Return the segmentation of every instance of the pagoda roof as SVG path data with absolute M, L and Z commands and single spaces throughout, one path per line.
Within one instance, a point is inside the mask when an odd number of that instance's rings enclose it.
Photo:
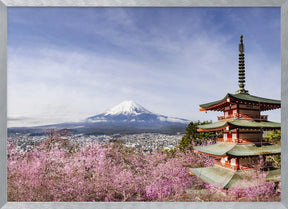
M 277 100 L 260 97 L 248 94 L 249 93 L 242 93 L 234 94 L 228 93 L 223 99 L 208 103 L 202 104 L 200 106 L 202 111 L 210 110 L 223 111 L 224 107 L 229 105 L 232 103 L 238 103 L 251 104 L 258 105 L 260 106 L 260 110 L 267 110 L 276 109 L 281 107 L 281 100 Z M 229 102 L 228 103 L 227 99 L 230 98 Z
M 243 179 L 243 175 L 248 174 L 246 173 L 255 171 L 254 169 L 242 170 L 236 170 L 236 171 L 221 167 L 222 166 L 219 166 L 215 165 L 210 167 L 196 168 L 191 168 L 189 169 L 193 174 L 194 175 L 198 177 L 205 182 L 214 186 L 219 187 L 223 189 L 236 188 L 245 188 L 249 187 L 254 186 L 257 184 L 257 179 L 245 182 L 244 185 L 242 181 L 240 185 L 234 184 L 239 181 Z M 275 169 L 277 170 L 272 170 L 267 172 L 266 180 L 279 181 L 281 173 L 280 169 Z
M 198 127 L 197 131 L 211 131 L 220 130 L 228 126 L 232 128 L 261 128 L 265 130 L 274 129 L 280 129 L 281 127 L 281 123 L 275 122 L 258 120 L 248 119 L 231 119 L 233 120 L 220 121 L 216 121 L 218 122 L 208 124 L 200 125 L 196 126 Z
M 220 166 L 211 166 L 213 167 L 195 168 L 190 168 L 189 170 L 195 175 L 205 182 L 214 186 L 222 188 L 226 188 L 225 187 L 231 180 L 235 174 L 235 171 L 219 167 Z
M 215 144 L 203 146 L 195 146 L 194 149 L 202 153 L 203 153 L 216 156 L 226 156 L 228 151 L 232 149 L 237 144 L 227 143 L 217 143 Z
M 281 152 L 281 146 L 276 144 L 271 144 L 265 143 L 267 144 L 262 144 L 262 146 L 258 146 L 253 143 L 217 143 L 215 144 L 203 146 L 195 146 L 194 149 L 202 153 L 215 156 L 220 156 L 218 157 L 224 156 L 231 155 L 229 156 L 243 157 L 274 154 L 280 154 Z
M 257 146 L 254 144 L 250 143 L 244 144 L 238 144 L 228 151 L 227 154 L 233 156 L 244 156 L 242 157 L 249 156 L 265 155 L 274 154 L 280 154 L 281 152 L 281 146 L 276 144 L 270 145 L 272 144 L 265 144 L 261 146 Z
M 277 169 L 269 171 L 268 175 L 266 177 L 267 180 L 275 181 L 279 181 L 281 176 L 281 169 Z

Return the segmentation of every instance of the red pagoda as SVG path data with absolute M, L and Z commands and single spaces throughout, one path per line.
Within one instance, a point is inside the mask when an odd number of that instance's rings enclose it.
M 281 152 L 281 146 L 277 144 L 271 144 L 263 140 L 263 131 L 280 130 L 282 124 L 268 121 L 268 116 L 260 113 L 266 111 L 281 108 L 281 101 L 277 100 L 269 99 L 251 95 L 244 89 L 245 83 L 244 46 L 242 34 L 239 46 L 239 85 L 240 89 L 234 94 L 228 93 L 223 99 L 216 101 L 200 105 L 200 111 L 220 111 L 224 112 L 224 116 L 219 116 L 217 122 L 198 126 L 198 132 L 211 131 L 217 131 L 222 133 L 222 138 L 218 138 L 216 143 L 211 145 L 194 147 L 194 151 L 200 153 L 214 157 L 215 161 L 213 166 L 201 168 L 190 168 L 191 174 L 196 175 L 205 182 L 224 189 L 228 189 L 233 184 L 242 178 L 243 171 L 254 168 L 262 155 L 264 159 L 268 155 L 279 155 Z M 280 178 L 280 169 L 265 168 L 270 171 L 266 178 L 269 180 L 275 180 Z

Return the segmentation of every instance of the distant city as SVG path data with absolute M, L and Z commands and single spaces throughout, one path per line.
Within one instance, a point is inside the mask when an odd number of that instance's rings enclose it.
M 155 133 L 143 133 L 141 134 L 132 134 L 122 135 L 118 134 L 110 135 L 100 135 L 96 136 L 94 135 L 86 136 L 82 134 L 73 135 L 64 137 L 72 143 L 86 144 L 91 143 L 101 143 L 99 144 L 114 142 L 122 142 L 124 146 L 131 147 L 129 148 L 134 148 L 138 151 L 147 152 L 145 153 L 150 153 L 154 150 L 163 149 L 169 150 L 174 147 L 178 145 L 178 143 L 182 138 L 182 134 L 171 135 Z M 30 134 L 10 134 L 7 141 L 12 142 L 16 145 L 18 152 L 23 153 L 29 151 L 33 149 L 34 145 L 44 141 L 47 139 L 47 135 L 37 136 L 30 136 Z

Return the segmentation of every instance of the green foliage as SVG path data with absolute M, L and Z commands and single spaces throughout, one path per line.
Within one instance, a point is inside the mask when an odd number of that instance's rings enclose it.
M 262 137 L 270 143 L 275 144 L 281 144 L 281 130 L 277 130 L 275 131 L 270 131 L 266 136 Z
M 274 155 L 270 156 L 266 156 L 266 162 L 271 163 L 271 165 L 275 168 L 281 168 L 281 155 Z
M 275 131 L 270 131 L 266 136 L 262 137 L 270 143 L 273 144 L 281 144 L 281 130 L 277 130 Z M 271 163 L 273 167 L 278 168 L 282 167 L 281 166 L 281 156 L 279 155 L 271 155 L 273 156 L 268 156 L 266 157 L 266 161 Z
M 187 149 L 188 148 L 192 148 L 192 145 L 193 143 L 198 144 L 205 142 L 209 140 L 216 140 L 216 138 L 220 135 L 216 132 L 199 132 L 197 131 L 198 125 L 202 125 L 212 123 L 212 121 L 208 121 L 200 122 L 199 120 L 196 122 L 190 122 L 186 129 L 186 132 L 182 139 L 179 143 L 179 148 L 183 151 Z

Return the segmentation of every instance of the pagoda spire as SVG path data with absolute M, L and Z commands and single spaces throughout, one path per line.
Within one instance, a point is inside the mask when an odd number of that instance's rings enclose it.
M 238 81 L 239 85 L 239 89 L 240 90 L 236 91 L 236 94 L 240 93 L 244 93 L 248 94 L 248 91 L 244 89 L 245 83 L 245 65 L 244 48 L 243 39 L 243 35 L 240 36 L 239 53 L 240 51 L 239 56 L 239 78 L 238 76 L 239 80 Z

